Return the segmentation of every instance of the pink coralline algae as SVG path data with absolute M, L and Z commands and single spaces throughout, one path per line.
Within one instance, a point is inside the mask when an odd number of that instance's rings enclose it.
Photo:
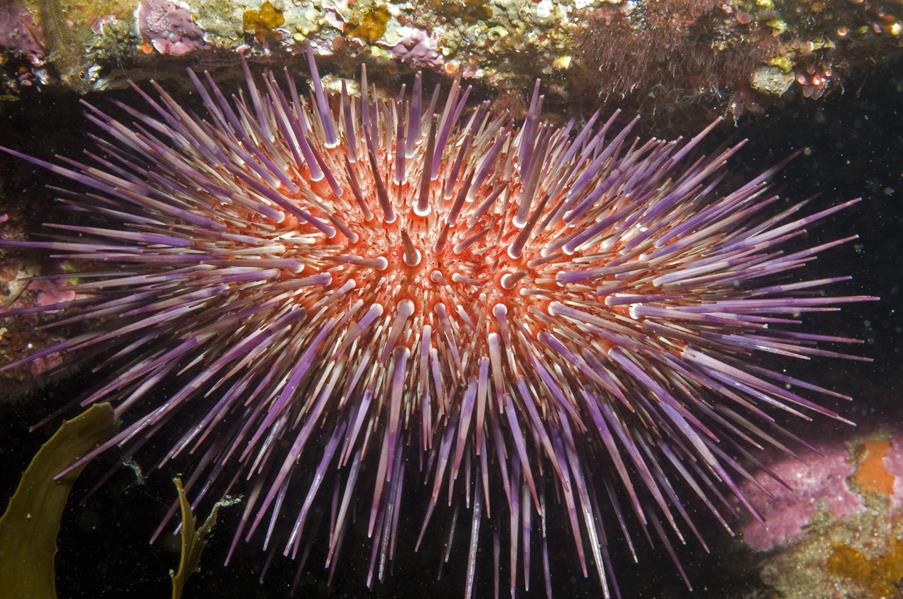
M 444 61 L 438 50 L 437 40 L 429 33 L 420 29 L 405 26 L 402 39 L 391 48 L 392 57 L 416 68 L 437 69 L 443 65 Z
M 743 538 L 750 547 L 759 551 L 767 551 L 784 546 L 803 537 L 806 528 L 817 519 L 839 522 L 870 509 L 866 498 L 871 497 L 886 501 L 886 509 L 893 513 L 903 507 L 903 432 L 897 432 L 890 436 L 880 435 L 821 449 L 822 456 L 812 452 L 802 455 L 800 460 L 788 458 L 770 466 L 771 472 L 787 484 L 783 486 L 765 471 L 756 476 L 757 485 L 749 484 L 745 490 L 750 501 L 765 520 L 761 523 L 751 519 L 743 526 Z
M 190 9 L 167 0 L 144 0 L 140 5 L 137 12 L 137 18 L 140 32 L 144 39 L 152 45 L 159 53 L 180 56 L 184 55 L 204 46 L 204 32 L 193 20 Z
M 62 353 L 54 352 L 36 360 L 30 364 L 30 372 L 36 376 L 52 370 L 62 365 L 63 361 Z
M 0 3 L 0 49 L 28 56 L 41 56 L 45 54 L 44 47 L 38 37 L 37 29 L 29 12 L 17 3 Z
M 38 294 L 34 303 L 39 306 L 45 306 L 73 301 L 77 298 L 74 291 L 66 286 L 65 283 L 61 283 L 58 278 L 35 280 L 30 284 L 30 289 Z
M 56 276 L 46 278 L 35 278 L 30 280 L 24 293 L 19 294 L 13 305 L 13 309 L 21 309 L 25 312 L 39 312 L 45 309 L 51 310 L 57 307 L 78 299 L 75 292 L 69 285 L 67 281 Z M 59 352 L 52 352 L 29 364 L 29 370 L 34 377 L 59 367 L 63 362 L 63 355 Z M 0 223 L 5 222 L 9 217 L 5 214 L 0 214 Z
M 786 487 L 765 471 L 755 476 L 758 485 L 749 484 L 744 490 L 749 500 L 762 516 L 763 522 L 750 518 L 742 527 L 743 538 L 747 545 L 758 551 L 768 551 L 798 539 L 817 514 L 824 513 L 840 520 L 862 511 L 865 507 L 862 498 L 851 491 L 847 479 L 855 473 L 856 465 L 849 457 L 847 448 L 842 444 L 835 447 L 823 449 L 821 456 L 814 452 L 804 453 L 800 460 L 789 458 L 772 465 L 771 472 L 786 483 Z

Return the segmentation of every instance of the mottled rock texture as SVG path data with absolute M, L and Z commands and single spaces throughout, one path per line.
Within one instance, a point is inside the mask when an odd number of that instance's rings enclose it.
M 30 88 L 71 88 L 81 93 L 125 86 L 127 79 L 185 79 L 184 66 L 235 72 L 239 54 L 260 62 L 300 65 L 297 57 L 306 41 L 338 75 L 349 76 L 360 61 L 368 62 L 376 81 L 421 68 L 447 78 L 461 75 L 516 108 L 520 103 L 505 98 L 525 95 L 534 77 L 543 77 L 549 110 L 584 114 L 602 102 L 652 115 L 665 127 L 693 113 L 703 122 L 714 114 L 735 116 L 767 107 L 782 99 L 815 99 L 840 88 L 851 69 L 877 63 L 901 52 L 901 3 L 870 0 L 590 0 L 442 0 L 382 2 L 375 0 L 316 2 L 304 0 L 10 0 L 0 11 L 0 93 L 13 100 Z

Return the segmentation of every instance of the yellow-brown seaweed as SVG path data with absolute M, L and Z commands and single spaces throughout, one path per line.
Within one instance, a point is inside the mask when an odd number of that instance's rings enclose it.
M 56 597 L 54 566 L 56 543 L 62 516 L 71 489 L 84 466 L 79 467 L 54 481 L 55 476 L 98 444 L 108 439 L 117 430 L 111 405 L 104 403 L 94 405 L 79 415 L 64 422 L 53 436 L 40 448 L 23 474 L 19 484 L 0 520 L 0 597 L 21 599 L 48 599 Z
M 218 501 L 212 509 L 210 514 L 201 527 L 196 529 L 197 523 L 183 488 L 181 478 L 177 477 L 173 481 L 177 489 L 182 521 L 181 532 L 181 554 L 179 566 L 177 572 L 171 575 L 172 581 L 172 599 L 180 599 L 188 578 L 199 569 L 201 555 L 207 543 L 207 538 L 216 522 L 218 510 L 224 504 Z

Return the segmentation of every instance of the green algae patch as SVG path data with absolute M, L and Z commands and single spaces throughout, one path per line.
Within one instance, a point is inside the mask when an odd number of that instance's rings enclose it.
M 177 488 L 181 514 L 181 556 L 177 573 L 170 573 L 172 580 L 172 599 L 180 599 L 186 582 L 193 573 L 199 570 L 201 554 L 207 543 L 207 538 L 216 522 L 218 510 L 227 503 L 219 500 L 213 507 L 210 514 L 201 527 L 196 529 L 197 523 L 183 488 L 181 478 L 177 477 L 172 480 Z
M 95 405 L 70 420 L 64 422 L 57 431 L 39 450 L 22 476 L 19 484 L 0 520 L 0 595 L 21 599 L 48 599 L 56 597 L 54 567 L 57 537 L 63 512 L 71 489 L 83 468 L 79 467 L 57 480 L 55 476 L 98 444 L 110 438 L 117 429 L 111 404 L 105 403 Z

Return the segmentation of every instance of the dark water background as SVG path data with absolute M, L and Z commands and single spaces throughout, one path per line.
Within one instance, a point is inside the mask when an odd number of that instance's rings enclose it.
M 837 406 L 865 428 L 881 424 L 891 428 L 901 421 L 903 318 L 900 292 L 903 271 L 903 61 L 850 77 L 846 88 L 817 103 L 797 101 L 717 130 L 710 145 L 746 137 L 751 141 L 732 163 L 739 183 L 802 147 L 806 151 L 778 176 L 782 195 L 793 201 L 820 193 L 811 206 L 812 211 L 861 195 L 863 203 L 834 217 L 810 234 L 809 246 L 857 232 L 861 240 L 823 255 L 807 273 L 813 278 L 849 273 L 855 277 L 843 292 L 881 295 L 881 303 L 846 307 L 843 312 L 811 319 L 808 330 L 865 338 L 864 353 L 875 358 L 873 365 L 821 361 L 795 370 L 796 374 L 857 396 L 854 405 Z M 153 474 L 141 485 L 126 467 L 84 505 L 80 501 L 91 482 L 117 463 L 111 456 L 88 467 L 77 485 L 64 518 L 57 561 L 58 590 L 60 598 L 129 597 L 169 597 L 168 571 L 177 567 L 178 549 L 172 541 L 148 546 L 148 538 L 176 494 L 170 480 L 177 470 Z M 409 487 L 405 505 L 419 507 L 403 518 L 393 575 L 369 594 L 364 587 L 369 549 L 352 543 L 364 538 L 359 527 L 347 539 L 334 588 L 326 588 L 319 563 L 309 563 L 299 597 L 463 597 L 470 512 L 461 512 L 455 555 L 437 584 L 436 573 L 444 533 L 436 526 L 419 555 L 411 551 L 427 493 Z M 76 96 L 36 95 L 19 102 L 0 104 L 0 143 L 45 158 L 57 152 L 75 157 L 81 152 L 86 126 Z M 183 597 L 285 597 L 294 572 L 293 563 L 277 559 L 262 587 L 257 581 L 264 557 L 253 544 L 243 546 L 230 568 L 221 566 L 241 507 L 226 509 L 205 553 L 202 572 L 192 578 Z M 87 368 L 49 386 L 29 400 L 10 405 L 0 402 L 0 505 L 4 505 L 26 463 L 51 431 L 28 432 L 28 426 L 93 383 Z M 713 550 L 708 556 L 693 542 L 678 550 L 699 598 L 738 597 L 756 584 L 748 557 L 698 508 L 694 513 Z M 624 597 L 689 597 L 664 552 L 648 548 L 637 530 L 641 562 L 634 566 L 625 551 L 614 551 Z M 570 535 L 561 518 L 551 517 L 549 530 L 555 597 L 599 597 L 598 584 L 579 576 Z M 27 203 L 26 216 L 35 224 L 43 221 L 51 195 L 43 188 L 50 178 L 45 173 L 2 155 L 0 162 L 3 196 Z M 475 597 L 492 596 L 492 550 L 485 520 Z M 807 427 L 793 427 L 809 439 L 832 438 L 846 431 L 828 422 L 817 422 Z M 534 544 L 532 592 L 521 597 L 544 597 L 538 544 Z M 115 92 L 111 95 L 137 104 L 132 92 Z M 507 572 L 503 566 L 501 596 L 507 596 Z

